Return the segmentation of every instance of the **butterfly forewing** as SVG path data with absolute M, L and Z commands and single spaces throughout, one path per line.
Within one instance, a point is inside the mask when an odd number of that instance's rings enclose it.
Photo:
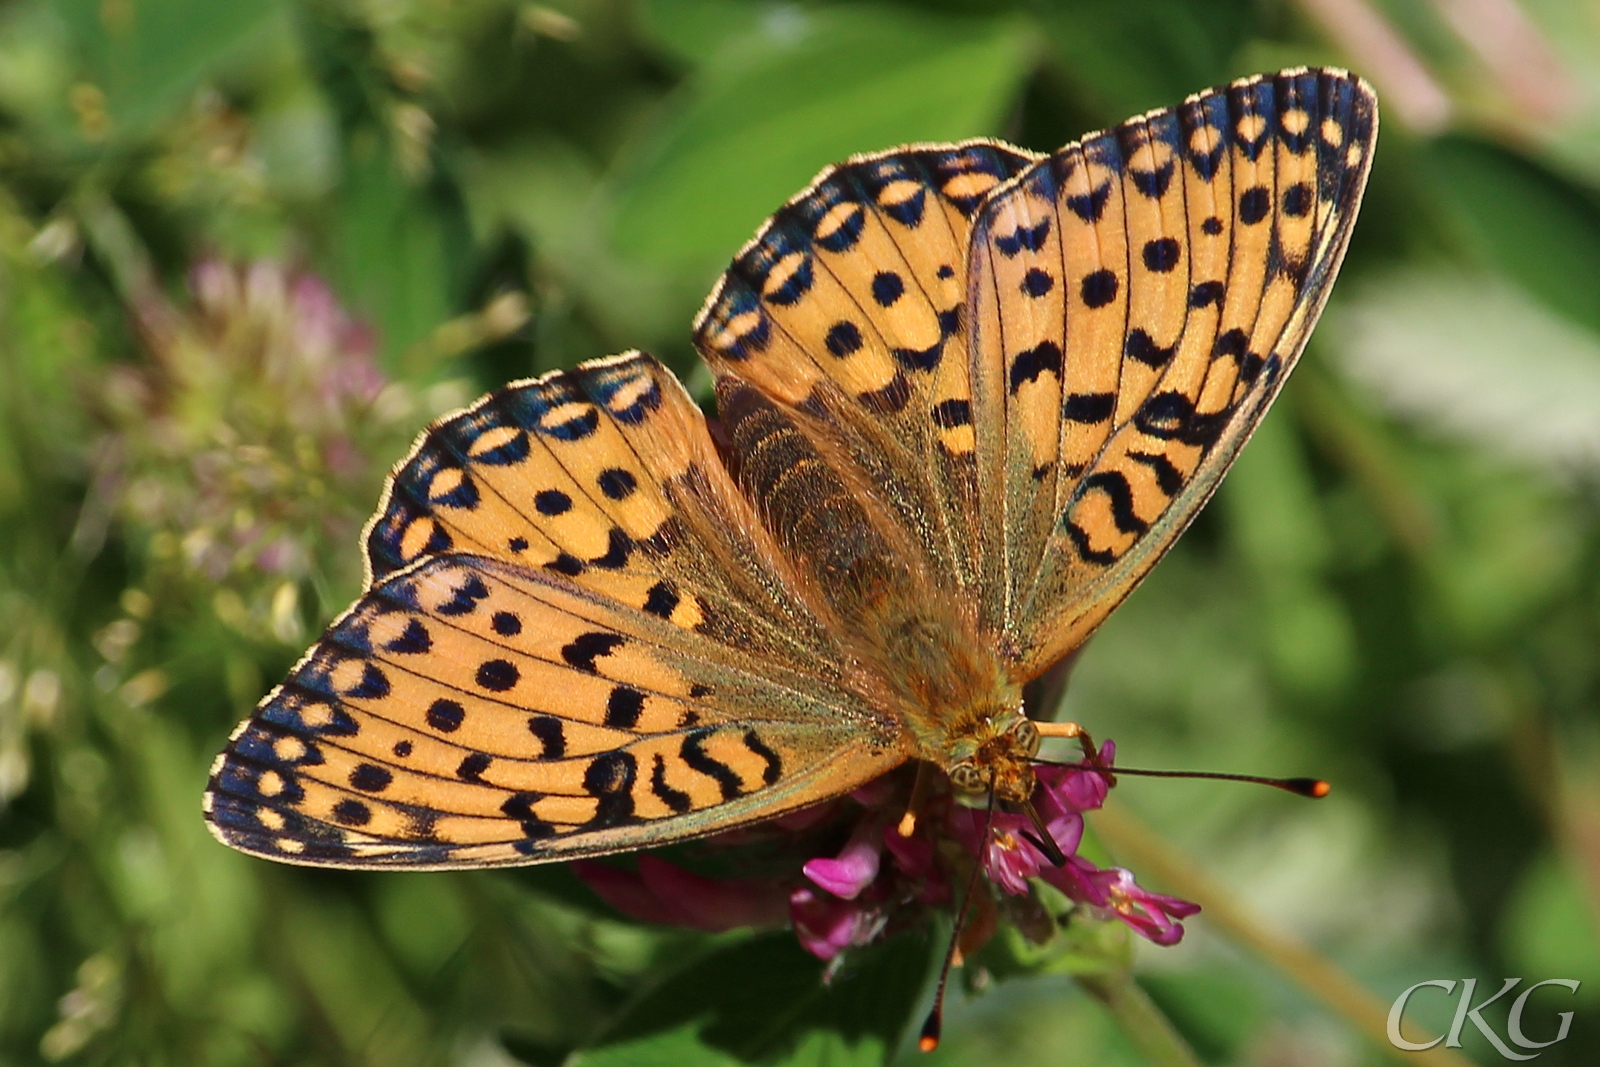
M 862 781 L 905 756 L 859 697 L 840 689 L 843 653 L 804 595 L 805 586 L 717 456 L 700 409 L 659 363 L 635 353 L 507 388 L 433 427 L 398 469 L 367 537 L 372 574 L 368 592 L 243 727 L 213 773 L 209 820 L 222 838 L 248 851 L 301 862 L 441 866 L 519 862 L 632 847 L 631 842 L 692 836 L 836 792 L 845 779 Z
M 397 469 L 366 537 L 372 583 L 421 558 L 456 551 L 489 556 L 555 573 L 619 602 L 782 661 L 837 663 L 832 641 L 796 593 L 800 583 L 731 480 L 708 435 L 703 415 L 673 375 L 651 357 L 633 352 L 507 387 L 433 427 Z
M 1242 81 L 1071 145 L 1024 173 L 984 205 L 973 238 L 974 358 L 985 525 L 1007 534 L 1003 559 L 989 561 L 991 603 L 1019 660 L 1018 675 L 1029 677 L 1078 645 L 1146 572 L 1205 502 L 1298 357 L 1344 251 L 1371 157 L 1377 119 L 1370 89 L 1344 72 L 1302 70 Z M 1065 290 L 1059 320 L 1030 295 Z M 1060 242 L 1038 235 L 1053 203 Z
M 225 842 L 259 855 L 296 862 L 356 866 L 448 867 L 505 864 L 601 853 L 704 834 L 800 807 L 873 777 L 906 758 L 896 724 L 863 710 L 857 697 L 808 674 L 750 657 L 669 622 L 594 595 L 558 576 L 476 556 L 450 555 L 424 561 L 381 582 L 340 620 L 235 736 L 214 770 L 207 801 L 208 821 Z
M 800 432 L 831 439 L 834 462 L 857 467 L 883 505 L 937 572 L 976 594 L 977 562 L 968 534 L 977 515 L 967 360 L 965 259 L 972 214 L 990 191 L 1037 157 L 987 141 L 959 145 L 911 147 L 859 158 L 826 170 L 766 224 L 717 285 L 695 325 L 696 343 L 715 373 L 748 382 L 781 408 L 798 409 Z

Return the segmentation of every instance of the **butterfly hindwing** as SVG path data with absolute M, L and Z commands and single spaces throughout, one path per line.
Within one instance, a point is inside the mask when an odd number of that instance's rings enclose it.
M 1344 72 L 1301 70 L 1234 83 L 1072 144 L 1031 168 L 985 203 L 975 228 L 970 263 L 973 298 L 975 406 L 984 526 L 1005 531 L 1004 556 L 987 558 L 985 614 L 1016 651 L 1021 676 L 1030 677 L 1079 644 L 1158 559 L 1204 503 L 1296 362 L 1343 255 L 1365 180 L 1377 127 L 1371 89 Z
M 671 622 L 593 594 L 562 577 L 482 557 L 454 554 L 425 560 L 374 585 L 235 734 L 213 771 L 205 808 L 213 830 L 228 844 L 268 858 L 319 865 L 436 868 L 513 864 L 604 853 L 694 837 L 780 814 L 859 785 L 906 758 L 897 724 L 866 711 L 852 693 L 769 661 L 757 661 Z

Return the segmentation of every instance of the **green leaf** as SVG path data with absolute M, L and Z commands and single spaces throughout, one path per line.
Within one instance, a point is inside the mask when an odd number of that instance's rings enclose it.
M 747 1064 L 844 1067 L 882 1064 L 895 1051 L 919 1004 L 933 960 L 925 940 L 903 937 L 863 954 L 858 967 L 824 985 L 822 964 L 799 948 L 792 933 L 784 931 L 723 943 L 666 978 L 657 987 L 632 1005 L 601 1040 L 568 1061 L 570 1067 L 632 1067 Z
M 1600 333 L 1600 291 L 1593 283 L 1600 274 L 1600 212 L 1591 197 L 1523 157 L 1490 144 L 1463 137 L 1440 138 L 1426 158 L 1433 164 L 1429 171 L 1457 225 L 1483 259 L 1562 316 Z
M 1119 121 L 1126 115 L 1154 107 L 1169 106 L 1188 94 L 1251 71 L 1237 69 L 1228 62 L 1248 40 L 1259 15 L 1258 5 L 1230 0 L 1198 4 L 1175 0 L 1111 3 L 1095 0 L 1061 0 L 1039 5 L 1041 19 L 1070 78 L 1096 99 L 1107 122 Z
M 746 0 L 646 0 L 638 6 L 638 17 L 646 36 L 677 59 L 691 63 L 700 63 L 711 59 L 733 37 L 751 32 L 764 23 L 781 25 L 783 19 L 804 18 L 796 7 L 789 5 L 750 3 Z
M 278 0 L 68 0 L 60 5 L 89 68 L 91 77 L 105 95 L 112 133 L 123 136 L 140 134 L 160 120 L 165 112 L 204 77 L 225 66 L 253 36 L 284 11 Z
M 457 261 L 435 206 L 422 191 L 405 183 L 376 137 L 358 136 L 352 144 L 334 226 L 335 271 L 341 289 L 377 326 L 383 351 L 391 361 L 445 320 L 450 313 L 451 265 Z M 427 371 L 425 367 L 406 367 L 411 374 Z
M 615 241 L 621 250 L 643 257 L 689 265 L 712 265 L 730 255 L 776 207 L 802 187 L 821 167 L 851 155 L 914 141 L 948 141 L 995 132 L 1029 70 L 1030 35 L 1024 23 L 1009 19 L 960 19 L 918 16 L 888 8 L 852 5 L 826 9 L 786 8 L 788 18 L 766 20 L 753 31 L 733 38 L 698 70 L 680 100 L 676 117 L 632 151 L 636 162 L 619 183 L 614 220 Z
M 1581 875 L 1548 854 L 1531 864 L 1511 897 L 1502 930 L 1506 956 L 1517 968 L 1516 973 L 1529 975 L 1534 980 L 1557 977 L 1580 980 L 1579 1003 L 1589 1005 L 1600 1003 L 1600 925 Z
M 1492 276 L 1416 268 L 1348 292 L 1324 330 L 1346 371 L 1393 409 L 1507 457 L 1549 465 L 1600 465 L 1600 338 L 1550 311 L 1549 306 Z M 1600 276 L 1600 262 L 1584 278 Z

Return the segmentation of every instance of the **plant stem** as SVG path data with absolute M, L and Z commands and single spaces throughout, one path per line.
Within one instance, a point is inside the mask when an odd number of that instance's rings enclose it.
M 1440 1044 L 1425 1052 L 1404 1052 L 1390 1043 L 1387 1032 L 1388 1006 L 1323 956 L 1288 935 L 1267 925 L 1241 902 L 1240 894 L 1221 885 L 1120 803 L 1108 802 L 1095 819 L 1094 827 L 1111 850 L 1150 876 L 1167 890 L 1200 905 L 1206 921 L 1295 981 L 1300 987 L 1371 1040 L 1378 1049 L 1410 1067 L 1422 1063 L 1440 1067 L 1475 1067 L 1465 1056 Z M 1412 1041 L 1428 1041 L 1433 1037 L 1409 1022 L 1404 1035 Z
M 1171 1023 L 1127 971 L 1077 975 L 1078 984 L 1105 1007 L 1151 1067 L 1201 1067 L 1200 1060 Z

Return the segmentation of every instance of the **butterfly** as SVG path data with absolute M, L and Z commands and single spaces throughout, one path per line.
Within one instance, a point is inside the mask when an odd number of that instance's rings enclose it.
M 1026 804 L 1040 729 L 1023 708 L 1022 687 L 1082 645 L 1193 520 L 1280 389 L 1304 346 L 1345 252 L 1370 166 L 1378 121 L 1371 87 L 1342 70 L 1304 68 L 1232 82 L 1041 156 L 994 140 L 904 146 L 829 167 L 766 222 L 722 276 L 693 324 L 694 342 L 714 377 L 718 420 L 709 422 L 678 380 L 653 357 L 634 351 L 507 386 L 431 426 L 393 472 L 365 534 L 366 589 L 234 733 L 210 773 L 204 817 L 222 842 L 266 859 L 321 866 L 437 869 L 529 864 L 664 845 L 769 819 L 847 792 L 911 760 L 943 770 L 956 790 Z

